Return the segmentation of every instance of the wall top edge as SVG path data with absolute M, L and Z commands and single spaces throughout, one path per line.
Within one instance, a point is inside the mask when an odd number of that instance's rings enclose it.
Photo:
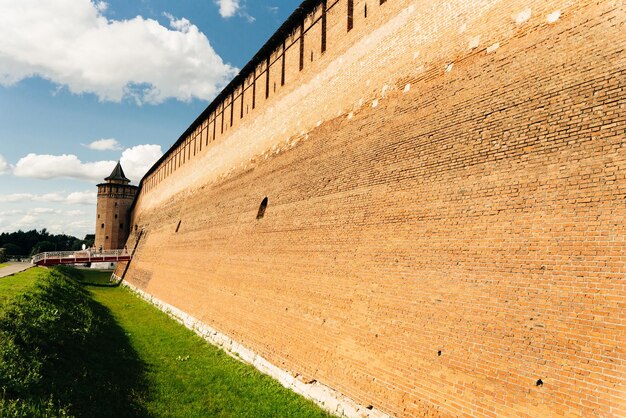
M 154 172 L 162 162 L 166 160 L 173 150 L 185 140 L 193 131 L 199 127 L 208 116 L 220 106 L 236 88 L 244 82 L 247 77 L 253 73 L 257 66 L 266 60 L 275 48 L 280 46 L 293 31 L 300 27 L 306 17 L 310 14 L 314 12 L 316 8 L 328 2 L 325 0 L 304 0 L 241 70 L 222 90 L 211 102 L 205 109 L 179 137 L 175 143 L 167 150 L 159 160 L 155 162 L 142 178 L 139 183 L 138 188 L 141 189 L 143 184 L 144 179 Z

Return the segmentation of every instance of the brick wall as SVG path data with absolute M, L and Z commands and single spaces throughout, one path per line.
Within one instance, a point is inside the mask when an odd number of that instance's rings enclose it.
M 322 7 L 285 38 L 285 83 L 281 86 L 282 50 L 270 53 L 270 90 L 267 98 L 263 62 L 243 84 L 244 117 L 237 97 L 231 127 L 229 106 L 236 92 L 216 107 L 225 111 L 200 121 L 143 180 L 132 221 L 145 231 L 125 280 L 203 321 L 305 381 L 315 379 L 364 404 L 398 416 L 626 416 L 626 141 L 624 24 L 626 16 L 618 1 L 470 1 L 430 2 L 354 0 L 353 30 L 346 31 L 347 0 L 327 1 L 327 49 L 320 53 Z M 304 67 L 300 71 L 300 36 L 304 30 Z M 263 198 L 269 201 L 263 218 L 256 219 Z

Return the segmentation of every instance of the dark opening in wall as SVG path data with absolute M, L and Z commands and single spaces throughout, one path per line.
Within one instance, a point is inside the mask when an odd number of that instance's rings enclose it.
M 268 197 L 265 197 L 262 201 L 259 207 L 256 219 L 258 220 L 263 218 L 267 207 L 268 201 Z
M 109 238 L 109 236 L 107 236 L 106 235 L 105 240 L 108 240 Z
M 384 4 L 386 1 L 387 0 L 380 0 L 380 5 Z
M 124 228 L 124 224 L 122 223 L 120 223 L 119 226 L 120 229 L 123 229 Z
M 322 15 L 321 26 L 322 24 L 321 31 L 322 31 L 321 36 L 321 53 L 324 53 L 326 50 L 326 43 L 327 21 L 327 2 L 328 1 L 324 0 L 322 4 Z
M 101 228 L 104 228 L 104 223 L 102 223 L 101 226 Z
M 265 64 L 266 70 L 266 89 L 265 98 L 267 99 L 269 96 L 270 88 L 269 90 L 270 74 L 270 59 L 268 56 L 266 60 L 266 66 Z
M 347 31 L 350 31 L 353 27 L 353 17 L 354 7 L 353 0 L 348 0 L 347 5 Z
M 234 93 L 235 92 L 231 93 L 231 97 L 230 110 L 231 108 L 230 117 L 230 124 L 231 128 L 233 126 L 234 112 Z
M 179 221 L 176 228 L 175 232 L 177 233 L 179 230 L 181 224 L 181 220 L 179 220 Z
M 117 219 L 118 217 L 117 213 L 116 215 L 115 213 L 114 218 Z
M 281 85 L 282 87 L 285 83 L 285 61 L 286 45 L 284 40 L 283 43 L 282 51 L 281 70 Z
M 97 216 L 98 220 L 100 218 L 100 214 L 98 214 Z
M 304 62 L 304 21 L 302 21 L 300 29 L 300 33 L 299 46 L 300 46 L 299 53 L 299 67 L 300 71 L 303 70 Z
M 118 206 L 118 202 L 115 202 L 114 206 L 117 207 Z
M 367 4 L 365 4 L 364 7 L 364 17 L 367 18 Z
M 242 88 L 241 96 L 240 109 L 240 119 L 244 117 L 244 97 L 245 89 Z
M 256 70 L 254 75 L 253 75 L 252 94 L 252 109 L 255 109 L 256 97 Z

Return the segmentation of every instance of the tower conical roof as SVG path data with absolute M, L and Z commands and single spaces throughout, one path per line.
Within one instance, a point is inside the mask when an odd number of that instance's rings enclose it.
M 118 161 L 115 167 L 112 172 L 109 176 L 104 179 L 107 181 L 121 181 L 126 183 L 130 183 L 130 179 L 126 177 L 119 161 Z

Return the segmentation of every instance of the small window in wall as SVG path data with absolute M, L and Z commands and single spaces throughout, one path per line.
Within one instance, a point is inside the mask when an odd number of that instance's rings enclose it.
M 107 236 L 106 235 L 105 240 L 108 240 L 109 238 L 109 236 Z
M 100 214 L 98 214 L 97 216 L 98 220 L 100 218 Z
M 259 207 L 256 219 L 258 220 L 263 218 L 267 207 L 268 202 L 268 198 L 266 196 L 262 201 Z
M 176 228 L 175 232 L 178 232 L 181 224 L 181 220 L 179 220 L 179 221 Z
M 134 230 L 137 231 L 138 230 L 138 226 L 136 223 L 134 226 Z
M 118 202 L 115 202 L 114 206 L 117 207 L 118 206 Z
M 367 18 L 367 4 L 365 4 L 364 7 L 364 17 Z
M 118 214 L 115 214 L 114 217 L 116 220 L 118 218 Z
M 102 223 L 101 226 L 102 230 L 104 227 L 104 223 Z
M 123 229 L 124 228 L 124 224 L 122 223 L 120 223 L 119 226 L 120 229 Z

